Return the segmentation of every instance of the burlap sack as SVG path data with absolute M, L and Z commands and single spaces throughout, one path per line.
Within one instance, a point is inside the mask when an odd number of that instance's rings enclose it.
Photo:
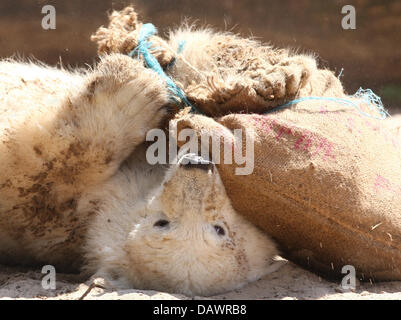
M 394 125 L 394 120 L 377 120 L 364 116 L 351 107 L 323 101 L 306 101 L 290 108 L 267 115 L 246 114 L 230 114 L 215 120 L 199 115 L 182 115 L 175 120 L 179 133 L 185 128 L 194 128 L 199 135 L 203 132 L 216 132 L 234 141 L 233 129 L 247 129 L 254 140 L 254 172 L 249 175 L 235 175 L 236 164 L 218 164 L 218 168 L 234 207 L 241 213 L 276 239 L 286 257 L 304 266 L 329 276 L 341 277 L 342 266 L 353 265 L 361 279 L 392 280 L 401 280 L 401 138 L 399 131 L 401 123 Z M 220 155 L 223 160 L 221 145 Z

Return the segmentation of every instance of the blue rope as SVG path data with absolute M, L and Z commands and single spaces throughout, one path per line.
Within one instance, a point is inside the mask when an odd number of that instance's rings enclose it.
M 378 112 L 381 117 L 377 117 L 371 114 L 365 112 L 361 110 L 357 103 L 351 100 L 345 98 L 323 97 L 316 97 L 312 96 L 299 98 L 288 102 L 283 105 L 279 106 L 267 111 L 266 113 L 274 112 L 280 110 L 284 109 L 290 106 L 304 101 L 311 100 L 322 100 L 334 102 L 354 107 L 364 116 L 382 120 L 386 119 L 386 117 L 390 116 L 384 107 L 380 97 L 375 94 L 371 89 L 365 89 L 359 88 L 357 92 L 349 98 L 360 99 L 367 103 L 370 109 L 374 112 Z
M 177 53 L 179 53 L 179 54 L 183 52 L 185 44 L 186 44 L 186 41 L 184 40 L 180 40 L 178 44 Z
M 155 57 L 149 51 L 153 44 L 148 39 L 157 32 L 155 26 L 151 22 L 143 25 L 139 33 L 138 46 L 128 54 L 130 57 L 137 56 L 137 58 L 143 57 L 146 66 L 156 72 L 160 77 L 164 79 L 171 94 L 172 94 L 171 99 L 179 105 L 183 103 L 187 106 L 191 106 L 191 112 L 197 112 L 196 108 L 190 103 L 182 89 L 177 86 L 171 78 L 166 75 L 163 69 Z M 284 109 L 292 105 L 309 100 L 322 100 L 334 102 L 355 107 L 362 115 L 380 120 L 384 120 L 389 114 L 384 107 L 380 97 L 375 94 L 372 90 L 360 88 L 354 95 L 350 96 L 350 98 L 360 99 L 366 102 L 372 111 L 380 113 L 380 118 L 361 110 L 357 103 L 351 100 L 345 98 L 323 97 L 304 97 L 293 100 L 267 111 L 264 113 L 269 113 Z M 185 45 L 185 41 L 179 41 L 177 51 L 180 54 L 183 50 Z M 173 59 L 172 65 L 175 61 Z M 341 72 L 339 76 L 343 73 Z
M 177 86 L 171 78 L 166 75 L 161 66 L 155 57 L 149 51 L 153 44 L 147 39 L 152 36 L 156 34 L 156 29 L 154 25 L 149 23 L 143 25 L 140 31 L 138 40 L 138 44 L 136 48 L 131 51 L 128 55 L 132 57 L 136 55 L 137 58 L 143 57 L 146 66 L 156 72 L 161 78 L 165 80 L 167 87 L 171 94 L 171 98 L 173 102 L 179 105 L 183 102 L 186 106 L 190 106 L 192 113 L 196 111 L 195 107 L 190 103 L 182 89 Z M 185 43 L 184 44 L 180 44 L 178 49 L 182 50 Z

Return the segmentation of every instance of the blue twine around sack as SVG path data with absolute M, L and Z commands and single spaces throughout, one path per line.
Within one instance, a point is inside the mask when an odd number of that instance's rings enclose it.
M 384 120 L 390 115 L 384 107 L 380 97 L 375 94 L 371 89 L 365 89 L 359 88 L 357 92 L 349 98 L 360 99 L 367 103 L 372 111 L 380 113 L 380 117 L 377 117 L 361 110 L 357 103 L 351 100 L 345 98 L 323 97 L 316 97 L 312 96 L 299 98 L 288 102 L 283 105 L 279 106 L 267 111 L 266 113 L 274 112 L 275 111 L 284 109 L 290 106 L 304 101 L 311 100 L 322 100 L 329 101 L 351 106 L 356 108 L 362 115 L 380 120 Z
M 186 105 L 191 107 L 191 112 L 195 112 L 196 110 L 194 106 L 190 103 L 182 89 L 178 87 L 175 83 L 170 77 L 166 75 L 163 69 L 158 61 L 149 51 L 153 44 L 147 39 L 157 33 L 155 26 L 151 23 L 147 23 L 142 26 L 139 34 L 138 43 L 137 47 L 131 51 L 128 55 L 132 58 L 135 54 L 139 58 L 142 56 L 145 62 L 146 67 L 150 68 L 158 74 L 161 78 L 165 80 L 167 87 L 171 94 L 171 99 L 179 105 L 182 103 Z M 183 47 L 185 43 L 179 43 L 179 51 L 182 51 Z

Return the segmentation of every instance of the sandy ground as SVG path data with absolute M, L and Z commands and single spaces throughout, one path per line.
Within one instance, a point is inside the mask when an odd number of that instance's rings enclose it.
M 391 282 L 374 284 L 368 283 L 357 284 L 356 290 L 345 292 L 341 288 L 339 283 L 329 282 L 291 263 L 287 263 L 279 270 L 238 290 L 209 298 L 214 299 L 397 299 L 401 299 L 401 282 Z M 57 274 L 56 290 L 46 290 L 42 288 L 41 283 L 42 273 L 6 267 L 0 267 L 0 299 L 80 299 L 88 289 L 88 284 L 79 282 L 75 276 L 63 274 Z M 134 290 L 106 291 L 100 288 L 94 287 L 83 299 L 87 299 L 168 299 L 190 299 L 182 295 L 152 291 Z M 206 299 L 203 297 L 195 297 L 195 299 Z

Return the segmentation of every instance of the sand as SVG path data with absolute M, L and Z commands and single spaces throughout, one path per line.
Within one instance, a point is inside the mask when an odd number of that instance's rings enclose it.
M 341 288 L 340 283 L 330 282 L 289 262 L 276 272 L 269 275 L 240 289 L 220 295 L 209 297 L 195 297 L 195 299 L 294 299 L 336 299 L 401 299 L 401 282 L 393 282 L 370 284 L 372 283 L 357 283 L 355 291 L 346 291 Z M 41 283 L 42 274 L 38 271 L 27 270 L 0 266 L 0 299 L 80 299 L 88 289 L 88 283 L 81 282 L 78 276 L 63 274 L 57 274 L 55 290 L 46 290 L 42 288 Z M 146 290 L 125 290 L 111 291 L 100 288 L 94 287 L 83 299 L 104 299 L 121 300 L 133 299 L 137 300 L 168 299 L 192 299 L 182 295 Z

